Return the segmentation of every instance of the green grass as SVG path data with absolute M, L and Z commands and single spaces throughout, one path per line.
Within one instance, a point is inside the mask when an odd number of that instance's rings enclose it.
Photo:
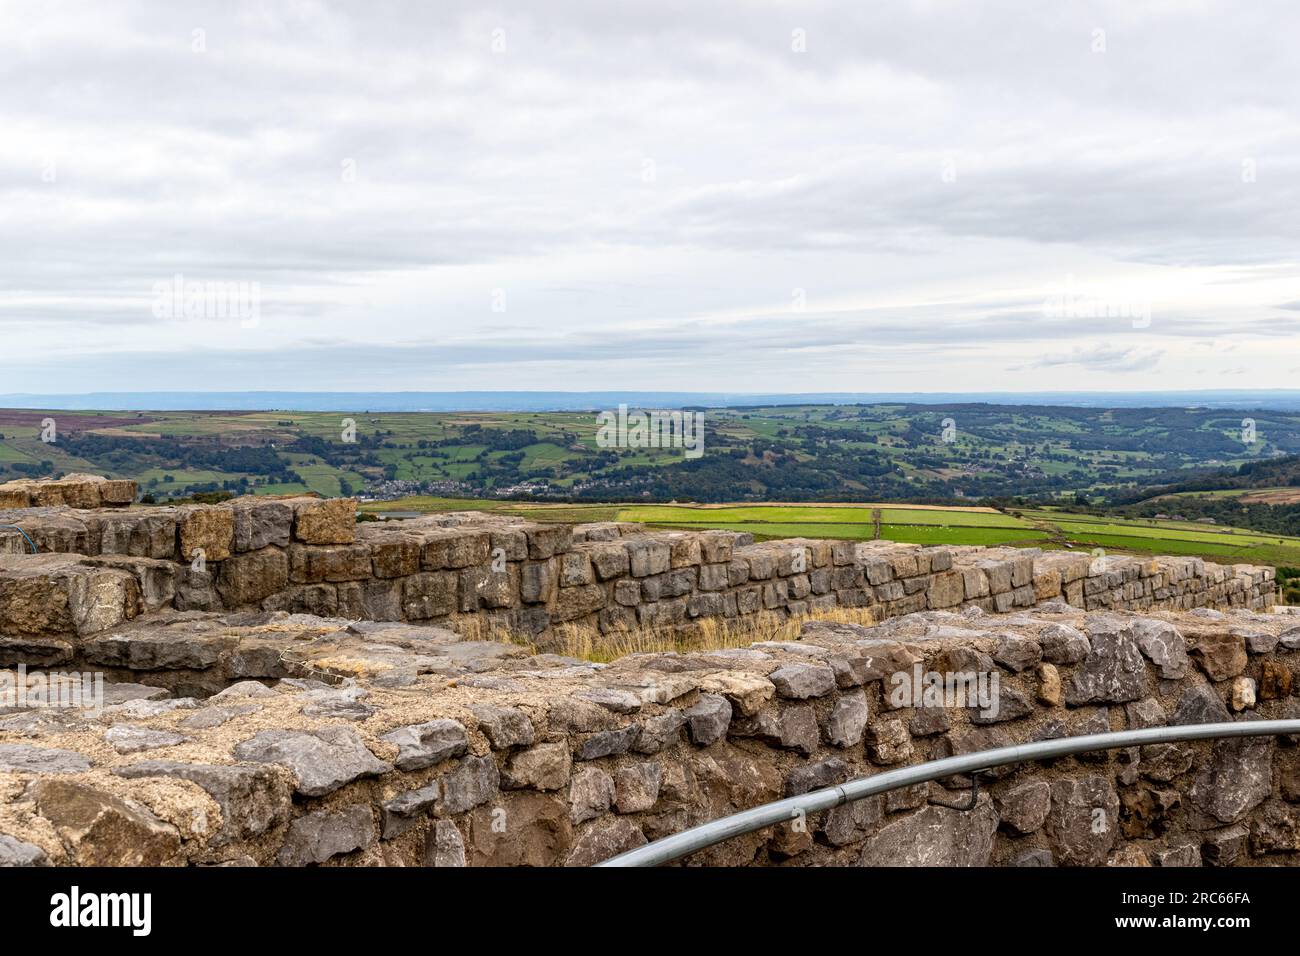
M 1007 514 L 978 511 L 886 508 L 882 510 L 882 521 L 891 524 L 903 524 L 946 525 L 962 527 L 981 526 L 1001 528 L 1033 528 L 1030 522 Z
M 776 522 L 786 524 L 806 523 L 824 525 L 873 524 L 873 508 L 869 506 L 838 506 L 834 507 L 751 505 L 702 508 L 692 506 L 651 505 L 623 507 L 623 520 L 652 523 L 717 524 L 721 522 Z M 984 526 L 1014 528 L 1031 528 L 1029 522 L 1004 514 L 979 510 L 910 508 L 895 506 L 880 509 L 882 522 L 898 524 Z
M 1058 542 L 1068 542 L 1074 546 L 1144 554 L 1161 554 L 1195 556 L 1227 563 L 1244 563 L 1276 566 L 1300 563 L 1300 538 L 1289 537 L 1224 526 L 1208 526 L 1186 522 L 1156 522 L 1150 519 L 1122 519 L 1048 511 L 1027 512 L 1025 516 L 1055 530 Z
M 696 508 L 685 506 L 635 506 L 621 509 L 618 520 L 637 521 L 654 526 L 721 529 L 748 532 L 762 538 L 805 537 L 869 540 L 875 536 L 873 509 L 869 507 L 816 507 L 756 505 L 718 508 Z M 894 541 L 925 544 L 999 545 L 1015 542 L 1024 544 L 1046 541 L 1049 533 L 1037 529 L 1028 521 L 1003 514 L 984 511 L 891 507 L 881 509 L 881 538 Z

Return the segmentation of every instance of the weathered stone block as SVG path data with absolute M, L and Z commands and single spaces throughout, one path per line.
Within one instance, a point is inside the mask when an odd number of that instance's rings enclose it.
M 1053 781 L 1050 785 L 1050 809 L 1047 820 L 1047 830 L 1055 858 L 1064 865 L 1098 866 L 1105 862 L 1107 855 L 1114 846 L 1119 835 L 1118 826 L 1119 799 L 1109 780 L 1099 776 Z
M 160 866 L 176 863 L 180 851 L 180 836 L 177 828 L 161 820 L 139 802 L 119 797 L 91 785 L 66 780 L 37 780 L 30 788 L 29 795 L 34 801 L 38 812 L 56 828 L 75 866 Z
M 594 574 L 590 557 L 586 554 L 581 552 L 571 552 L 563 555 L 560 559 L 560 585 L 567 587 L 592 584 L 594 580 Z
M 553 561 L 525 563 L 520 570 L 520 588 L 521 600 L 525 603 L 546 603 L 552 600 L 557 584 L 557 577 Z
M 220 561 L 230 556 L 234 545 L 234 519 L 233 510 L 227 507 L 199 506 L 181 506 L 177 511 L 178 546 L 183 560 L 192 561 L 200 554 L 206 562 Z
M 998 823 L 997 815 L 985 797 L 974 811 L 963 811 L 937 806 L 929 806 L 896 822 L 884 826 L 866 840 L 858 861 L 859 866 L 987 866 L 991 860 L 994 834 Z
M 929 580 L 929 585 L 926 591 L 927 606 L 935 609 L 953 607 L 960 604 L 966 597 L 963 574 L 956 571 L 945 571 L 934 575 Z
M 355 540 L 356 518 L 356 500 L 349 498 L 315 499 L 314 498 L 293 499 L 293 538 L 298 542 L 311 545 L 337 545 L 352 544 Z
M 383 735 L 380 739 L 399 746 L 399 754 L 392 762 L 399 770 L 410 771 L 423 769 L 465 753 L 469 744 L 465 728 L 459 722 L 448 719 L 440 719 L 424 723 L 399 728 Z
M 542 791 L 556 791 L 566 787 L 570 777 L 572 758 L 568 745 L 563 743 L 543 743 L 512 754 L 502 776 L 501 786 L 505 789 L 529 788 Z
M 267 730 L 237 745 L 233 752 L 236 759 L 259 763 L 275 763 L 286 767 L 297 776 L 297 792 L 308 797 L 323 796 L 356 779 L 387 773 L 393 769 L 392 765 L 377 759 L 352 729 L 344 727 L 324 727 L 313 731 Z
M 627 550 L 631 574 L 637 578 L 665 573 L 671 569 L 671 547 L 663 542 L 647 539 L 625 539 L 623 543 Z
M 276 857 L 278 866 L 301 866 L 324 863 L 333 857 L 369 847 L 377 841 L 373 817 L 369 807 L 354 805 L 339 811 L 318 810 L 294 820 Z
M 1225 632 L 1207 632 L 1196 635 L 1191 650 L 1191 656 L 1211 680 L 1218 681 L 1226 680 L 1241 674 L 1247 666 L 1248 659 L 1243 636 Z
M 557 590 L 550 611 L 553 620 L 559 622 L 571 620 L 596 612 L 605 606 L 605 593 L 603 588 L 597 585 L 588 585 L 573 587 L 564 587 Z
M 290 543 L 294 512 L 293 508 L 288 502 L 245 497 L 229 502 L 233 518 L 233 548 L 236 553 L 260 550 L 271 546 L 286 548 Z
M 453 612 L 457 605 L 457 576 L 450 572 L 423 572 L 404 579 L 402 595 L 402 612 L 406 619 L 415 621 L 444 616 Z
M 256 604 L 287 587 L 289 580 L 289 560 L 284 551 L 276 547 L 268 547 L 258 550 L 236 555 L 222 562 L 217 577 L 216 589 L 227 607 Z
M 365 580 L 373 576 L 369 549 L 363 545 L 311 545 L 295 544 L 288 549 L 290 581 L 300 584 Z
M 284 823 L 289 819 L 291 808 L 291 788 L 283 773 L 265 766 L 192 764 L 173 761 L 150 760 L 137 762 L 115 769 L 114 774 L 131 779 L 154 776 L 171 777 L 190 781 L 204 790 L 216 801 L 221 812 L 220 828 L 211 840 L 211 845 L 220 846 L 257 836 Z
M 381 538 L 364 538 L 365 543 L 369 546 L 374 576 L 380 578 L 396 578 L 418 573 L 421 567 L 422 542 L 413 535 L 398 534 L 385 536 Z
M 536 524 L 527 526 L 526 531 L 528 542 L 528 557 L 534 560 L 544 560 L 572 549 L 572 532 L 570 527 L 565 525 L 550 525 Z

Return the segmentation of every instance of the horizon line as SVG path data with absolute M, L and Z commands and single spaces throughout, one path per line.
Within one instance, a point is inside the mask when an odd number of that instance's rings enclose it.
M 621 388 L 591 389 L 520 389 L 394 390 L 372 389 L 323 390 L 303 389 L 239 389 L 235 390 L 167 389 L 28 392 L 0 393 L 0 401 L 13 398 L 142 395 L 466 395 L 493 394 L 566 395 L 650 394 L 669 395 L 709 395 L 732 398 L 747 397 L 798 396 L 955 395 L 1151 395 L 1190 394 L 1218 395 L 1227 394 L 1300 393 L 1300 387 L 1256 387 L 1248 388 L 1085 389 L 1036 389 L 839 391 L 712 391 L 691 389 Z

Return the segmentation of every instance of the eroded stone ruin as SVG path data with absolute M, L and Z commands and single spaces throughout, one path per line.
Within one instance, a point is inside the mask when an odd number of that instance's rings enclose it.
M 102 709 L 16 706 L 0 712 L 0 861 L 8 864 L 583 865 L 738 809 L 906 764 L 1023 741 L 1133 727 L 1300 716 L 1300 619 L 1275 606 L 1273 569 L 1028 551 L 799 540 L 759 543 L 730 532 L 649 532 L 630 524 L 560 526 L 466 513 L 360 525 L 348 499 L 243 499 L 221 505 L 123 509 L 122 490 L 98 493 L 24 483 L 24 504 L 1 515 L 0 581 L 0 675 L 89 671 L 105 675 Z M 1300 752 L 1295 740 L 1266 738 L 1147 747 L 1005 768 L 986 775 L 973 809 L 969 777 L 909 788 L 725 843 L 685 862 L 730 865 L 1053 865 L 1294 864 L 1300 851 Z M 467 622 L 487 623 L 542 643 L 556 625 L 576 623 L 608 634 L 625 628 L 810 615 L 837 607 L 861 608 L 874 626 L 805 619 L 797 641 L 757 641 L 747 648 L 627 655 L 607 665 L 556 656 L 503 640 L 466 640 Z M 897 676 L 923 673 L 996 675 L 994 707 L 898 700 Z

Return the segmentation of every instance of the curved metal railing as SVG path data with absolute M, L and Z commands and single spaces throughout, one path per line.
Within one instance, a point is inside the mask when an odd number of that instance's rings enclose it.
M 730 838 L 895 789 L 958 774 L 972 773 L 1010 764 L 1132 746 L 1209 739 L 1300 734 L 1300 720 L 1249 720 L 1234 722 L 1149 728 L 1063 738 L 1022 744 L 941 759 L 889 771 L 763 805 L 706 823 L 661 839 L 597 864 L 608 867 L 648 867 L 667 863 Z
M 6 524 L 0 524 L 0 529 L 8 529 L 17 530 L 26 539 L 34 554 L 38 552 L 37 546 L 30 536 L 20 527 L 16 525 Z

